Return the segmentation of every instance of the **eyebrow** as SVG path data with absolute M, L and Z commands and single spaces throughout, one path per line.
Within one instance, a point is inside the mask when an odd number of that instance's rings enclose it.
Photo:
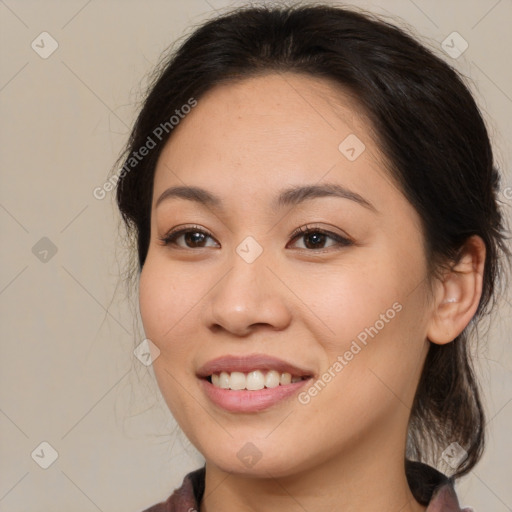
M 353 201 L 370 210 L 377 212 L 376 208 L 367 200 L 357 193 L 350 190 L 340 185 L 332 183 L 323 183 L 323 184 L 300 186 L 296 186 L 282 191 L 277 198 L 276 202 L 276 206 L 281 207 L 291 205 L 296 205 L 304 201 L 324 197 L 337 197 Z
M 353 201 L 370 210 L 377 212 L 376 208 L 367 200 L 357 193 L 337 184 L 331 183 L 326 183 L 322 184 L 301 186 L 294 186 L 281 191 L 275 200 L 273 204 L 274 209 L 286 206 L 295 205 L 299 204 L 307 200 L 324 197 L 337 197 Z M 167 189 L 160 195 L 155 204 L 155 208 L 164 201 L 173 198 L 179 198 L 196 202 L 217 209 L 222 209 L 222 200 L 204 189 L 196 186 L 175 186 Z
M 171 198 L 179 198 L 197 202 L 210 207 L 221 208 L 222 201 L 218 197 L 199 187 L 191 186 L 179 186 L 166 189 L 159 197 L 155 204 L 156 209 L 162 202 Z

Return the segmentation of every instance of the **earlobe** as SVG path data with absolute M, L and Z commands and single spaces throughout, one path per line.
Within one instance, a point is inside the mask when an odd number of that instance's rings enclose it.
M 445 344 L 454 340 L 466 327 L 477 310 L 482 292 L 486 250 L 483 240 L 475 235 L 467 240 L 462 249 L 460 257 L 444 274 L 435 285 L 435 300 L 427 332 L 427 338 L 432 342 L 438 344 Z

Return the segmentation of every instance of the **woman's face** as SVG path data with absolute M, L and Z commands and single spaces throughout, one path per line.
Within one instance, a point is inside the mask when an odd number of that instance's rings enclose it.
M 362 462 L 382 456 L 394 457 L 404 448 L 408 416 L 427 349 L 426 334 L 430 312 L 427 299 L 426 260 L 419 217 L 389 176 L 368 124 L 348 96 L 326 82 L 291 73 L 266 75 L 218 87 L 206 94 L 176 128 L 159 159 L 155 175 L 151 222 L 151 241 L 140 279 L 140 308 L 146 336 L 161 350 L 153 365 L 159 386 L 176 420 L 207 461 L 225 471 L 261 475 L 285 476 L 344 457 Z

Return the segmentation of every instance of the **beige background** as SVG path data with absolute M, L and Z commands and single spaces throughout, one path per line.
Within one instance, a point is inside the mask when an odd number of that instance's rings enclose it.
M 134 322 L 133 307 L 125 299 L 125 287 L 119 284 L 119 262 L 124 259 L 117 235 L 117 219 L 111 192 L 103 201 L 93 198 L 93 188 L 102 185 L 127 136 L 147 75 L 166 46 L 229 3 L 221 0 L 157 1 L 86 0 L 58 1 L 0 0 L 1 73 L 0 80 L 1 157 L 0 226 L 2 245 L 0 267 L 1 348 L 0 357 L 0 511 L 136 512 L 166 497 L 188 471 L 201 465 L 201 458 L 176 429 L 156 389 L 151 371 L 133 356 L 133 347 L 144 338 Z M 385 2 L 357 1 L 352 4 L 402 19 L 442 54 L 439 44 L 453 31 L 459 32 L 470 45 L 459 59 L 444 57 L 471 78 L 479 103 L 489 120 L 498 159 L 505 174 L 504 187 L 511 187 L 510 164 L 512 157 L 512 73 L 510 64 L 512 0 L 394 0 Z M 512 354 L 510 346 L 511 308 L 506 303 L 492 322 L 490 339 L 480 356 L 489 417 L 489 444 L 481 465 L 458 485 L 462 502 L 482 511 L 512 511 L 510 424 L 512 419 Z M 44 60 L 30 46 L 44 30 L 58 42 L 58 49 Z M 49 449 L 38 447 L 45 440 L 59 453 L 55 462 L 46 470 L 34 462 L 50 455 Z M 502 195 L 510 203 L 512 188 Z M 50 49 L 48 38 L 43 51 Z

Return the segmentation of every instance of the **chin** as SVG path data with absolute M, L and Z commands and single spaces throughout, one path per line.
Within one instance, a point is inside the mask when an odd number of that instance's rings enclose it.
M 289 476 L 310 468 L 313 464 L 307 462 L 303 449 L 297 450 L 301 443 L 294 444 L 294 446 L 285 446 L 283 442 L 277 441 L 272 443 L 265 439 L 250 441 L 246 438 L 242 441 L 232 439 L 224 444 L 207 445 L 198 447 L 199 451 L 203 454 L 207 463 L 212 465 L 227 473 L 258 478 L 281 477 Z M 300 451 L 301 458 L 297 459 L 298 451 Z

